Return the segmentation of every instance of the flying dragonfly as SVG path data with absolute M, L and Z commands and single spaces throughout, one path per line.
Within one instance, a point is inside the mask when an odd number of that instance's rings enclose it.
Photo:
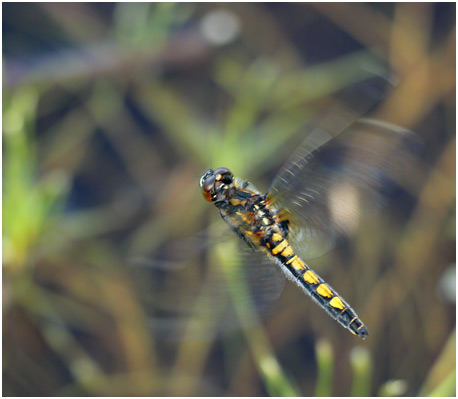
M 289 227 L 289 219 L 273 205 L 272 196 L 262 194 L 250 182 L 237 180 L 229 169 L 221 167 L 215 170 L 209 170 L 200 178 L 200 184 L 204 198 L 213 203 L 218 208 L 223 219 L 239 237 L 254 249 L 264 250 L 268 256 L 282 268 L 287 276 L 292 279 L 324 309 L 345 328 L 364 339 L 369 334 L 367 328 L 347 302 L 319 276 L 307 266 L 296 253 L 288 241 Z M 299 198 L 306 205 L 313 197 L 303 193 L 304 197 Z M 295 176 L 291 171 L 291 176 Z M 301 206 L 299 201 L 297 205 Z
M 283 275 L 297 283 L 306 293 L 340 324 L 354 334 L 364 339 L 369 335 L 368 329 L 346 300 L 307 265 L 307 261 L 323 254 L 333 248 L 340 238 L 352 235 L 367 218 L 384 204 L 392 187 L 404 182 L 410 173 L 418 140 L 414 134 L 397 126 L 377 120 L 359 117 L 373 104 L 373 100 L 359 94 L 350 106 L 331 109 L 326 117 L 308 132 L 306 139 L 279 171 L 266 194 L 261 193 L 253 184 L 235 177 L 226 166 L 207 170 L 200 179 L 200 188 L 205 199 L 217 207 L 223 219 L 242 241 L 247 245 L 242 257 L 248 273 L 254 296 L 261 297 L 267 306 L 279 295 L 284 284 L 278 270 L 283 271 Z M 222 295 L 220 285 L 211 278 L 197 289 L 201 298 L 207 296 L 212 309 Z M 169 309 L 176 308 L 178 290 L 169 290 L 169 296 L 164 302 Z M 213 310 L 213 317 L 216 313 L 226 325 L 230 322 L 221 310 Z M 161 275 L 160 282 L 156 286 L 157 292 L 165 290 Z M 373 86 L 369 86 L 369 98 L 375 94 Z M 171 264 L 161 270 L 169 272 Z M 162 317 L 161 326 L 165 325 L 164 320 L 171 321 Z M 171 278 L 171 284 L 176 283 L 176 278 Z

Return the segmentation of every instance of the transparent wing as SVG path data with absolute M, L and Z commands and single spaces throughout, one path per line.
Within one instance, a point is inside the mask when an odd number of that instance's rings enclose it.
M 336 106 L 327 117 L 312 130 L 302 145 L 298 148 L 278 174 L 274 180 L 268 194 L 269 201 L 280 211 L 283 218 L 290 220 L 290 240 L 300 255 L 307 259 L 319 256 L 331 249 L 340 237 L 354 233 L 362 221 L 384 204 L 395 188 L 404 182 L 412 169 L 419 142 L 416 136 L 410 132 L 393 125 L 371 119 L 358 119 L 361 112 L 367 110 L 374 102 L 376 90 L 369 90 L 370 96 L 361 95 L 361 102 L 353 101 L 352 108 Z
M 214 223 L 190 236 L 169 239 L 164 241 L 163 245 L 159 248 L 154 249 L 153 252 L 128 256 L 128 262 L 130 266 L 150 268 L 159 270 L 162 269 L 169 271 L 174 269 L 178 270 L 187 268 L 192 260 L 206 253 L 212 246 L 234 238 L 234 233 L 223 225 L 220 220 Z
M 218 244 L 214 242 L 209 247 L 206 235 L 201 237 L 205 243 L 199 243 L 199 238 L 193 237 L 187 242 L 178 242 L 169 244 L 170 258 L 164 256 L 148 259 L 137 257 L 131 260 L 129 269 L 132 280 L 137 288 L 144 308 L 149 318 L 153 331 L 159 335 L 173 340 L 187 338 L 204 338 L 216 334 L 235 330 L 241 327 L 237 306 L 242 306 L 253 309 L 256 315 L 265 313 L 281 293 L 284 283 L 283 273 L 262 253 L 252 251 L 231 232 L 231 237 Z

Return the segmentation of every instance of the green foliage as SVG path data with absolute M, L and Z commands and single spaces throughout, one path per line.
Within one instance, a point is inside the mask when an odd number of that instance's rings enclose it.
M 67 187 L 66 175 L 57 171 L 40 176 L 36 168 L 36 146 L 34 138 L 34 126 L 39 95 L 38 91 L 32 87 L 26 87 L 10 94 L 5 100 L 3 112 L 4 120 L 4 143 L 6 156 L 3 177 L 3 201 L 2 205 L 3 219 L 3 263 L 5 267 L 13 269 L 20 269 L 29 264 L 29 259 L 36 249 L 46 246 L 45 238 L 60 210 Z
M 225 4 L 224 9 L 237 19 L 240 28 L 233 41 L 221 46 L 210 44 L 202 30 L 202 20 L 221 7 L 215 4 L 165 3 L 68 4 L 38 3 L 4 6 L 3 179 L 3 395 L 8 396 L 262 396 L 398 396 L 403 395 L 454 396 L 456 380 L 454 310 L 440 282 L 448 266 L 455 261 L 455 36 L 454 23 L 442 24 L 440 37 L 430 29 L 439 4 L 346 4 L 341 7 L 316 4 Z M 311 261 L 353 305 L 368 326 L 371 335 L 361 343 L 314 306 L 290 281 L 264 320 L 248 296 L 248 285 L 231 243 L 213 245 L 213 237 L 219 237 L 216 210 L 203 200 L 197 182 L 203 170 L 223 166 L 266 190 L 272 174 L 304 139 L 305 128 L 336 92 L 375 73 L 392 69 L 402 82 L 381 107 L 377 116 L 417 131 L 423 138 L 427 152 L 417 173 L 425 178 L 419 190 L 408 188 L 415 199 L 414 210 L 403 216 L 387 214 L 368 222 L 347 249 Z M 207 318 L 189 319 L 180 328 L 181 340 L 159 334 L 163 321 L 151 317 L 151 308 L 164 304 L 173 311 L 178 299 L 171 295 L 160 300 L 146 296 L 176 286 L 185 299 L 184 316 L 208 306 Z M 210 266 L 221 274 L 241 330 L 226 329 L 212 303 L 196 283 L 203 266 Z M 159 286 L 136 284 L 131 275 L 130 257 L 147 259 L 146 268 L 160 268 Z M 213 233 L 189 272 L 182 267 L 201 243 L 196 239 L 209 230 Z M 163 275 L 175 267 L 176 275 L 168 281 Z M 207 333 L 195 337 L 196 328 Z M 199 287 L 193 298 L 191 287 Z

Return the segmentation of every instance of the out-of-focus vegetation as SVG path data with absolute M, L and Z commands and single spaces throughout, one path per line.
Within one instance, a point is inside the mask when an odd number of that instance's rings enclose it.
M 244 396 L 421 395 L 455 396 L 455 5 L 451 3 L 317 4 L 105 3 L 3 4 L 3 395 L 51 395 Z M 377 110 L 379 118 L 415 131 L 425 144 L 408 203 L 391 203 L 381 217 L 372 219 L 345 249 L 325 257 L 321 273 L 354 306 L 372 334 L 363 342 L 347 333 L 290 283 L 264 319 L 245 303 L 243 290 L 234 290 L 234 305 L 243 328 L 171 341 L 153 330 L 141 298 L 143 292 L 130 277 L 129 258 L 167 259 L 167 244 L 193 237 L 219 218 L 215 209 L 201 198 L 197 180 L 208 167 L 225 166 L 266 190 L 274 173 L 304 138 L 304 127 L 337 91 L 364 78 L 363 70 L 374 74 L 389 70 L 399 83 Z M 224 255 L 216 266 L 228 270 Z M 246 283 L 235 275 L 235 288 Z

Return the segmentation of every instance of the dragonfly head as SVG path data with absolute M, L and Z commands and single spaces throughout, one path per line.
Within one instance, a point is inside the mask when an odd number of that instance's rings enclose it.
M 203 174 L 200 180 L 200 186 L 202 190 L 202 193 L 205 199 L 210 202 L 215 202 L 219 200 L 224 199 L 227 191 L 231 186 L 234 180 L 234 176 L 230 170 L 226 168 L 219 168 L 215 170 L 210 169 Z

